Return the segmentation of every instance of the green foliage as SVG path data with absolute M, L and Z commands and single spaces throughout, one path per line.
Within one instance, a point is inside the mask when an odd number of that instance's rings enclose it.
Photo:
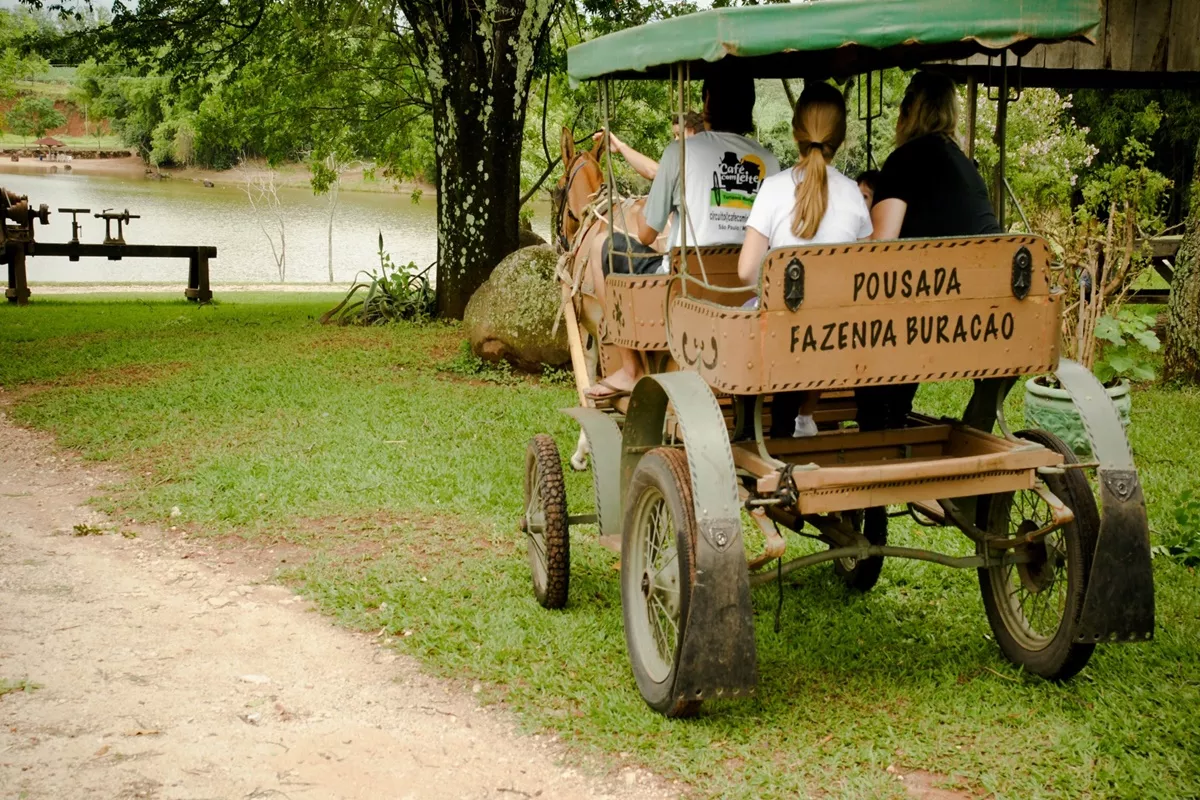
M 1190 568 L 1200 567 L 1200 493 L 1190 487 L 1181 491 L 1177 499 L 1173 515 L 1174 525 L 1170 532 L 1160 537 L 1162 544 L 1152 547 L 1152 553 L 1156 556 L 1166 556 L 1176 560 Z
M 384 249 L 384 241 L 381 231 L 378 239 L 380 271 L 360 271 L 355 282 L 343 300 L 321 317 L 321 324 L 357 325 L 370 326 L 405 321 L 426 321 L 433 315 L 435 297 L 433 288 L 427 276 L 428 268 L 419 272 L 415 263 L 398 266 L 393 263 L 390 255 Z M 359 290 L 366 292 L 362 299 L 354 299 Z
M 1153 328 L 1157 320 L 1153 313 L 1140 313 L 1127 306 L 1119 310 L 1115 317 L 1107 315 L 1097 319 L 1094 331 L 1094 336 L 1104 344 L 1092 370 L 1103 383 L 1110 384 L 1123 378 L 1137 381 L 1152 381 L 1155 377 L 1152 361 L 1146 353 L 1156 353 L 1160 348 L 1160 341 Z
M 1158 353 L 1159 346 L 1158 333 L 1154 332 L 1154 314 L 1137 312 L 1132 308 L 1124 307 L 1113 317 L 1106 315 L 1097 320 L 1094 335 L 1103 344 L 1092 370 L 1102 382 L 1109 385 L 1120 379 L 1138 380 L 1154 380 L 1154 368 L 1148 353 Z
M 44 96 L 28 95 L 18 101 L 6 116 L 6 122 L 11 131 L 20 136 L 41 138 L 49 131 L 65 124 L 67 118 L 56 109 L 53 99 Z
M 37 53 L 29 50 L 29 41 L 37 34 L 37 24 L 26 11 L 18 11 L 7 9 L 0 9 L 0 99 L 10 98 L 16 94 L 18 81 L 32 81 L 44 75 L 49 69 L 49 62 Z
M 1010 106 L 1007 131 L 1008 179 L 1019 202 L 1036 229 L 1044 216 L 1070 209 L 1078 187 L 1079 175 L 1091 165 L 1098 150 L 1087 141 L 1088 129 L 1079 127 L 1071 116 L 1072 95 L 1060 95 L 1051 89 L 1025 89 L 1019 101 Z M 976 138 L 976 156 L 985 179 L 992 184 L 1000 150 L 990 135 L 996 123 L 996 104 L 988 100 L 985 92 L 979 92 L 977 129 L 983 134 Z
M 453 357 L 438 364 L 439 371 L 465 379 L 482 381 L 502 385 L 514 385 L 522 382 L 522 378 L 515 373 L 510 363 L 504 360 L 495 363 L 487 361 L 474 354 L 468 341 L 462 340 L 458 351 Z
M 1162 201 L 1170 225 L 1183 220 L 1188 208 L 1187 188 L 1194 170 L 1195 142 L 1200 139 L 1200 99 L 1195 92 L 1183 90 L 1130 90 L 1093 89 L 1076 91 L 1072 114 L 1078 124 L 1087 131 L 1089 141 L 1098 148 L 1097 165 L 1119 160 L 1128 140 L 1133 138 L 1145 143 L 1151 152 L 1146 165 L 1172 181 Z

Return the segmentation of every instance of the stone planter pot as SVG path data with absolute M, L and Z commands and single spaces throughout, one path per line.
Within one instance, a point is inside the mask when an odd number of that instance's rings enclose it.
M 1091 458 L 1091 445 L 1081 419 L 1066 390 L 1046 386 L 1041 376 L 1029 380 L 1025 384 L 1025 413 L 1026 427 L 1042 429 L 1055 434 L 1070 446 L 1074 452 L 1082 458 Z M 1105 389 L 1116 408 L 1123 427 L 1129 428 L 1132 396 L 1128 382 L 1124 381 L 1117 385 Z

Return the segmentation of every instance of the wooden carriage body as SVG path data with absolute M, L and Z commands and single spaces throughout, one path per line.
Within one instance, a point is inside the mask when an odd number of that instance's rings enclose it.
M 795 509 L 802 514 L 820 514 L 898 502 L 927 501 L 1033 488 L 1036 468 L 1062 464 L 1061 456 L 1045 448 L 992 435 L 957 422 L 912 415 L 906 430 L 864 432 L 835 424 L 855 417 L 854 391 L 866 387 L 966 379 L 1006 378 L 1055 372 L 1059 359 L 1060 295 L 1051 289 L 1049 249 L 1043 239 L 1031 235 L 999 236 L 855 243 L 775 249 L 765 257 L 757 290 L 740 286 L 736 268 L 740 248 L 731 245 L 690 249 L 685 276 L 680 252 L 671 253 L 672 272 L 653 276 L 610 275 L 607 279 L 611 310 L 605 326 L 612 343 L 641 351 L 670 351 L 666 368 L 695 372 L 710 386 L 724 411 L 735 464 L 765 496 L 779 489 L 780 464 L 803 465 L 805 471 L 791 473 L 799 494 Z M 767 398 L 758 408 L 760 430 L 765 429 L 774 394 L 815 390 L 822 394 L 816 417 L 825 430 L 814 438 L 757 441 L 733 435 L 739 396 Z M 746 300 L 758 296 L 758 307 L 747 307 Z

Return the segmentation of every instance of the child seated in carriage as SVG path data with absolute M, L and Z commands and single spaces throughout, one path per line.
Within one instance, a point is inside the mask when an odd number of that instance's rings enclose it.
M 793 117 L 793 135 L 799 149 L 798 161 L 792 169 L 776 174 L 763 182 L 746 223 L 745 237 L 738 264 L 739 277 L 746 285 L 757 285 L 763 259 L 769 249 L 786 246 L 801 246 L 819 243 L 850 242 L 870 236 L 872 232 L 870 214 L 859 185 L 832 166 L 832 161 L 846 134 L 846 111 L 844 95 L 829 83 L 817 82 L 809 85 L 798 100 Z M 812 436 L 818 431 L 812 416 L 818 399 L 816 391 L 780 395 L 774 402 L 773 417 L 782 422 L 795 418 L 794 431 L 787 431 L 774 424 L 772 435 Z M 750 302 L 757 306 L 757 297 Z

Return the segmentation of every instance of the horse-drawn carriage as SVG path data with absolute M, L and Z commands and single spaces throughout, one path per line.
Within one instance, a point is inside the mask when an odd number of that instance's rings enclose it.
M 850 587 L 865 590 L 875 584 L 884 558 L 906 558 L 977 570 L 988 621 L 1005 656 L 1037 675 L 1060 680 L 1079 672 L 1100 642 L 1146 640 L 1153 634 L 1154 608 L 1145 507 L 1131 452 L 1115 410 L 1091 372 L 1059 356 L 1061 297 L 1052 289 L 1050 253 L 1043 239 L 1027 233 L 956 239 L 873 241 L 771 250 L 755 287 L 741 286 L 737 274 L 738 246 L 688 247 L 686 206 L 679 209 L 683 236 L 665 275 L 607 275 L 607 313 L 599 320 L 576 262 L 591 207 L 601 233 L 620 227 L 623 205 L 613 196 L 611 171 L 599 199 L 566 186 L 562 283 L 580 405 L 565 411 L 579 422 L 590 446 L 596 514 L 569 516 L 559 447 L 547 434 L 535 435 L 526 454 L 525 529 L 536 597 L 548 609 L 567 603 L 571 525 L 595 522 L 603 543 L 620 542 L 620 579 L 627 647 L 637 684 L 648 705 L 669 717 L 688 714 L 707 698 L 746 696 L 758 678 L 750 590 L 805 566 L 829 562 Z M 1006 2 L 834 0 L 703 12 L 608 35 L 571 49 L 568 61 L 573 80 L 600 80 L 605 102 L 609 79 L 670 78 L 684 114 L 691 78 L 725 68 L 760 77 L 845 78 L 885 67 L 910 66 L 1085 36 L 1097 18 L 1094 3 L 1064 0 L 1014 6 Z M 1081 463 L 1061 441 L 1045 431 L 1010 431 L 1002 403 L 1019 377 L 1051 373 L 1072 396 L 1092 438 L 1095 462 Z M 865 387 L 972 379 L 975 391 L 959 419 L 936 419 L 913 412 L 899 428 L 865 431 L 854 426 L 854 390 Z M 903 512 L 927 524 L 957 527 L 974 545 L 974 555 L 962 556 L 887 544 L 888 520 Z M 628 397 L 597 404 L 585 390 L 606 367 L 606 346 L 637 350 L 647 370 Z M 816 437 L 770 436 L 774 398 L 796 391 L 820 391 Z M 787 541 L 780 527 L 820 540 L 829 549 L 784 560 Z M 590 155 L 570 153 L 565 179 L 600 169 Z M 763 544 L 748 553 L 748 533 Z

